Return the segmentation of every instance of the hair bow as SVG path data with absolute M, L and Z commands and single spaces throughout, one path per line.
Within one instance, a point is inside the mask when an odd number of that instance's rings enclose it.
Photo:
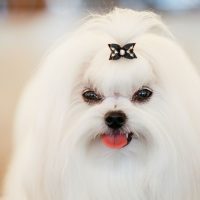
M 122 47 L 120 45 L 116 44 L 108 44 L 109 48 L 110 48 L 111 52 L 109 60 L 117 60 L 121 58 L 122 57 L 129 59 L 132 59 L 137 58 L 137 57 L 134 52 L 134 47 L 136 43 L 129 43 L 127 44 Z

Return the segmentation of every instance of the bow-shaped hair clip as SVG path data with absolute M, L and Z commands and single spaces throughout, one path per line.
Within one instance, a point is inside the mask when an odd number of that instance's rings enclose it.
M 120 45 L 116 44 L 108 44 L 109 48 L 110 48 L 111 52 L 109 60 L 117 60 L 121 58 L 122 57 L 129 59 L 132 59 L 137 58 L 137 57 L 133 50 L 134 50 L 134 47 L 136 43 L 129 43 L 127 44 L 122 47 Z

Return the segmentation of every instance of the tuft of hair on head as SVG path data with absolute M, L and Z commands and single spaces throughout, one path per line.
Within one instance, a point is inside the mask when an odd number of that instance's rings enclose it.
M 166 25 L 162 22 L 161 17 L 153 12 L 149 11 L 136 11 L 129 9 L 114 8 L 112 11 L 106 14 L 102 14 L 90 13 L 90 14 L 86 19 L 86 23 L 81 27 L 85 30 L 98 32 L 98 31 L 108 35 L 115 39 L 117 41 L 122 43 L 126 43 L 135 38 L 142 35 L 143 34 L 148 33 L 159 34 L 159 36 L 163 36 L 169 38 L 174 39 L 173 35 L 171 33 L 168 29 Z

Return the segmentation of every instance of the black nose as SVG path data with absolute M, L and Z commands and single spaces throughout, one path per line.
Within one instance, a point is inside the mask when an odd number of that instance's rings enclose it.
M 105 122 L 107 125 L 109 127 L 113 129 L 118 129 L 120 128 L 125 124 L 127 116 L 126 118 L 126 115 L 121 111 L 114 111 L 106 113 L 105 118 Z

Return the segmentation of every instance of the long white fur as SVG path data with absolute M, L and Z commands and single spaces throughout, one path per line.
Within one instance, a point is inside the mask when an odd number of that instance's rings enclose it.
M 117 9 L 106 15 L 95 15 L 70 37 L 50 53 L 26 89 L 19 107 L 16 121 L 14 157 L 7 178 L 5 189 L 5 200 L 11 200 L 199 200 L 200 196 L 200 103 L 200 78 L 187 56 L 177 44 L 170 33 L 156 14 L 149 12 L 138 12 L 126 9 Z M 124 111 L 128 117 L 127 128 L 135 133 L 135 137 L 127 147 L 117 150 L 107 148 L 99 141 L 98 134 L 105 132 L 104 117 L 105 113 L 115 109 Z M 138 58 L 133 60 L 123 59 L 116 61 L 109 61 L 110 50 L 106 44 L 111 43 L 117 43 L 123 45 L 130 42 L 136 42 L 135 51 Z M 81 92 L 88 87 L 93 87 L 105 96 L 105 100 L 101 103 L 96 105 L 88 105 L 81 99 Z M 144 85 L 150 87 L 154 90 L 152 98 L 148 102 L 141 104 L 134 103 L 130 101 L 132 94 Z

